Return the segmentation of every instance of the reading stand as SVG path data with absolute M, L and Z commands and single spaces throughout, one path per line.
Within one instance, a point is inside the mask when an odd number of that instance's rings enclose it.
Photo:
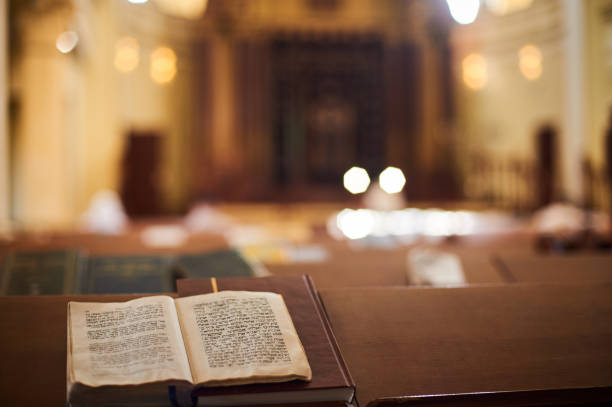
M 385 287 L 321 290 L 321 295 L 343 354 L 357 386 L 357 396 L 360 406 L 382 407 L 403 405 L 420 406 L 480 406 L 589 405 L 612 404 L 612 284 L 585 283 L 581 284 L 521 284 L 442 288 Z M 76 296 L 0 297 L 0 329 L 2 333 L 0 405 L 37 405 L 64 406 L 66 397 L 66 310 L 68 301 L 93 301 L 122 302 L 142 295 L 80 295 Z

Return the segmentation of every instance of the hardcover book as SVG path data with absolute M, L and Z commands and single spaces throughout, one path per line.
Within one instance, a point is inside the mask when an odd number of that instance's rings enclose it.
M 255 384 L 237 387 L 211 387 L 200 386 L 195 388 L 194 395 L 199 397 L 205 404 L 230 403 L 227 405 L 252 404 L 272 404 L 283 398 L 285 402 L 335 402 L 340 405 L 353 402 L 355 386 L 338 346 L 317 291 L 310 277 L 306 275 L 301 276 L 278 276 L 255 278 L 185 279 L 177 282 L 179 296 L 184 297 L 205 293 L 227 290 L 240 290 L 273 292 L 281 295 L 286 304 L 312 369 L 312 379 L 308 382 L 300 381 L 272 384 Z
M 76 292 L 75 282 L 85 259 L 83 255 L 79 250 L 65 250 L 63 251 L 9 252 L 5 257 L 2 269 L 0 294 L 5 295 L 48 295 L 71 294 Z
M 175 266 L 178 272 L 188 278 L 232 277 L 247 277 L 255 275 L 254 271 L 250 264 L 246 261 L 238 251 L 230 249 L 194 254 L 187 254 L 178 256 L 175 261 Z
M 192 391 L 193 386 L 237 386 L 245 384 L 311 380 L 311 368 L 281 295 L 267 292 L 225 291 L 176 299 L 166 296 L 145 297 L 123 303 L 92 303 L 72 302 L 68 303 L 67 366 L 67 399 L 72 406 L 151 405 L 191 405 L 196 396 Z M 223 399 L 213 405 L 223 405 Z
M 178 280 L 180 293 L 188 296 L 175 299 L 165 296 L 145 297 L 123 303 L 85 303 L 71 302 L 68 307 L 67 398 L 70 405 L 114 406 L 119 405 L 196 405 L 225 406 L 289 404 L 331 406 L 343 406 L 353 401 L 355 388 L 336 343 L 316 291 L 308 276 L 295 277 L 234 278 L 185 280 Z
M 166 256 L 133 256 L 104 256 L 90 257 L 87 263 L 87 267 L 81 276 L 79 292 L 85 294 L 108 294 L 131 293 L 166 293 L 175 291 L 174 278 L 171 266 L 171 258 Z

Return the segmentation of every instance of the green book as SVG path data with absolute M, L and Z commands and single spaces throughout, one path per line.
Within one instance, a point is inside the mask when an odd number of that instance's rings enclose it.
M 153 256 L 149 255 L 135 256 L 107 256 L 89 257 L 87 268 L 80 281 L 80 292 L 84 294 L 106 294 L 129 293 L 159 293 L 176 291 L 175 280 L 172 270 L 170 257 L 164 256 Z
M 175 271 L 183 277 L 190 278 L 229 277 L 249 277 L 255 275 L 254 269 L 242 256 L 238 251 L 230 249 L 179 256 L 175 259 Z
M 18 251 L 6 253 L 2 269 L 2 285 L 0 291 L 3 295 L 48 295 L 71 294 L 77 293 L 76 282 L 86 256 L 80 250 L 63 250 L 61 251 Z

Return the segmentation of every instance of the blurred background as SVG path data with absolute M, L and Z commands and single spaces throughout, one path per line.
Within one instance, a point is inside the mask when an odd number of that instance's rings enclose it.
M 611 246 L 609 218 L 612 162 L 612 0 L 8 0 L 0 5 L 0 232 L 0 258 L 5 252 L 5 270 L 10 270 L 18 250 L 79 250 L 79 256 L 160 254 L 165 272 L 169 255 L 236 249 L 247 259 L 271 264 L 307 262 L 321 264 L 317 285 L 334 275 L 331 285 L 382 283 L 385 279 L 372 271 L 386 263 L 393 273 L 389 285 L 420 281 L 418 276 L 406 277 L 407 263 L 427 264 L 432 258 L 407 255 L 409 248 L 433 242 L 456 253 L 476 247 L 461 259 L 482 258 L 489 271 L 501 252 L 517 250 L 530 258 L 534 249 L 564 253 L 573 249 L 608 250 Z M 361 283 L 343 262 L 357 250 L 365 250 L 350 266 L 363 271 Z M 496 269 L 485 281 L 508 280 L 503 267 Z M 38 283 L 25 279 L 21 291 L 39 293 Z M 317 273 L 312 265 L 286 271 Z M 609 256 L 595 269 L 609 269 Z M 5 271 L 4 290 L 11 285 Z M 137 282 L 130 290 L 145 289 Z M 397 263 L 387 261 L 392 251 Z
M 2 4 L 2 132 L 0 138 L 0 218 L 5 228 L 61 228 L 74 226 L 99 190 L 115 191 L 131 217 L 185 214 L 197 202 L 356 202 L 343 186 L 343 174 L 354 165 L 365 169 L 373 181 L 387 165 L 401 169 L 407 180 L 401 194 L 408 202 L 461 202 L 525 213 L 557 200 L 604 209 L 609 208 L 606 144 L 612 100 L 612 1 L 597 0 L 217 0 L 10 0 Z

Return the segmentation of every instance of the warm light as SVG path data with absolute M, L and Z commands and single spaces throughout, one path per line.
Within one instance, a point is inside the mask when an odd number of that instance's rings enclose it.
M 57 38 L 56 43 L 56 47 L 60 52 L 65 53 L 69 53 L 74 49 L 78 42 L 78 36 L 76 32 L 72 31 L 65 31 L 60 34 Z
M 476 216 L 472 213 L 463 211 L 459 211 L 454 213 L 452 219 L 452 229 L 454 234 L 461 235 L 469 235 L 475 233 L 476 229 Z
M 358 167 L 352 167 L 344 174 L 343 179 L 343 184 L 345 188 L 351 193 L 356 194 L 362 193 L 366 191 L 370 183 L 370 178 L 366 170 L 362 168 Z
M 393 167 L 387 167 L 379 176 L 379 183 L 381 188 L 386 192 L 390 194 L 399 193 L 403 188 L 406 182 L 405 177 L 403 173 L 399 168 Z
M 479 54 L 474 53 L 465 57 L 462 62 L 462 74 L 463 80 L 466 86 L 471 89 L 476 90 L 483 88 L 487 81 L 487 64 L 485 58 Z
M 156 3 L 160 10 L 165 13 L 172 16 L 190 19 L 197 19 L 202 17 L 207 7 L 208 0 L 155 0 Z
M 167 47 L 160 47 L 155 49 L 151 56 L 150 74 L 152 79 L 157 83 L 162 84 L 169 83 L 175 77 L 177 69 L 176 66 L 177 59 L 176 55 L 172 49 Z
M 129 72 L 134 70 L 138 66 L 139 60 L 139 44 L 137 40 L 131 37 L 123 37 L 117 41 L 115 48 L 114 64 L 117 70 L 124 72 Z
M 149 0 L 128 0 L 129 3 L 136 4 L 143 4 L 147 2 Z
M 516 227 L 514 219 L 508 216 L 490 213 L 479 213 L 464 211 L 449 211 L 437 209 L 427 209 L 407 208 L 402 210 L 386 211 L 381 211 L 361 209 L 357 210 L 344 209 L 328 221 L 328 231 L 336 238 L 362 239 L 369 236 L 376 237 L 392 237 L 397 238 L 404 242 L 412 242 L 415 238 L 438 239 L 454 235 L 467 235 L 496 233 Z
M 540 50 L 536 46 L 532 45 L 525 45 L 520 49 L 519 54 L 519 67 L 521 72 L 526 79 L 531 80 L 537 80 L 541 76 L 542 72 L 542 55 Z
M 528 8 L 532 4 L 533 0 L 486 0 L 486 5 L 490 12 L 496 15 L 505 15 L 514 12 L 522 10 Z
M 457 22 L 461 24 L 469 24 L 475 21 L 479 11 L 480 4 L 480 0 L 447 0 L 447 2 L 451 16 Z
M 363 209 L 355 210 L 345 209 L 337 215 L 337 226 L 346 237 L 350 239 L 360 239 L 368 236 L 373 230 L 375 222 L 374 216 L 371 211 Z
M 453 225 L 454 212 L 431 209 L 424 212 L 425 219 L 423 227 L 423 234 L 427 236 L 437 237 L 444 236 L 448 236 L 454 234 Z

